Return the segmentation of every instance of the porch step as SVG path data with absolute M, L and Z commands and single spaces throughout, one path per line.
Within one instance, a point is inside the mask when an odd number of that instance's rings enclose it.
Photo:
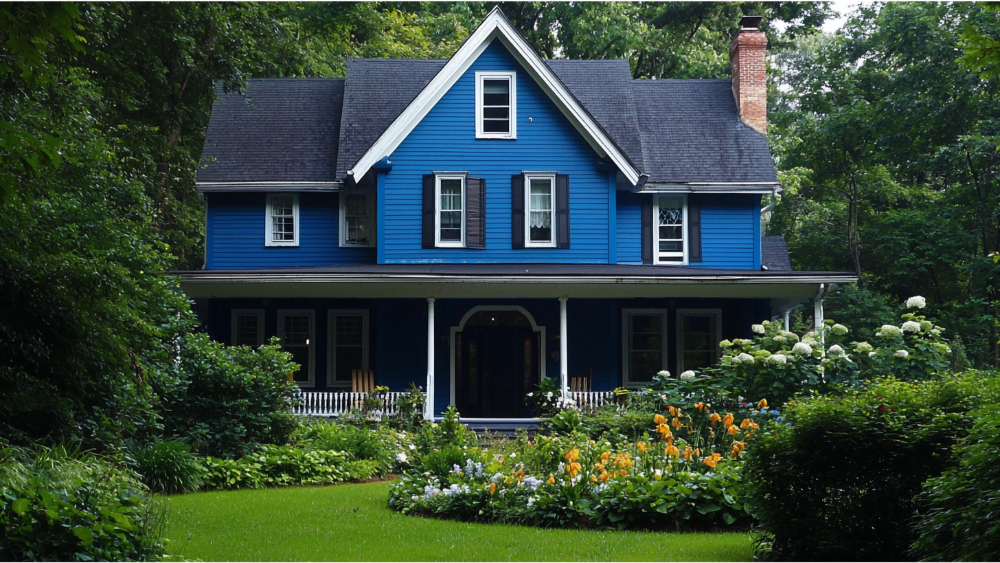
M 459 420 L 468 428 L 478 433 L 487 432 L 512 436 L 522 429 L 526 430 L 530 433 L 537 432 L 539 427 L 540 419 L 533 418 L 515 419 L 499 419 L 463 418 Z

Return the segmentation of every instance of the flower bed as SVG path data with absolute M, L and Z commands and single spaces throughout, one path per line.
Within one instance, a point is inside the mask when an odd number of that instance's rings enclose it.
M 712 412 L 710 406 L 700 403 L 687 412 L 668 406 L 665 414 L 648 417 L 648 430 L 638 442 L 598 442 L 579 432 L 529 438 L 525 435 L 490 449 L 454 440 L 441 440 L 426 455 L 412 458 L 413 466 L 391 489 L 389 506 L 404 513 L 437 516 L 470 521 L 499 521 L 547 527 L 616 527 L 620 529 L 704 529 L 745 525 L 749 522 L 742 495 L 741 476 L 744 448 L 760 431 L 760 423 L 770 421 L 769 411 L 754 408 L 755 418 L 737 419 L 734 414 Z M 452 411 L 441 424 L 452 425 L 458 414 Z M 446 457 L 451 466 L 441 464 Z

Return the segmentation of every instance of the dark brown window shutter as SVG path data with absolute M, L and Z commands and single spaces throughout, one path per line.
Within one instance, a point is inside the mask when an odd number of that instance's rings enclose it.
M 485 178 L 466 177 L 466 248 L 473 249 L 485 249 Z
M 435 177 L 433 174 L 423 175 L 423 211 L 422 248 L 435 248 L 435 214 L 436 210 L 435 201 Z
M 569 179 L 568 175 L 556 175 L 556 206 L 557 248 L 570 248 L 570 218 L 569 195 Z
M 523 175 L 511 175 L 512 203 L 512 249 L 523 249 L 525 246 L 524 233 L 525 208 L 524 193 L 524 179 Z
M 642 204 L 641 217 L 641 259 L 643 264 L 653 264 L 653 206 L 651 201 L 647 201 Z
M 700 205 L 689 196 L 688 203 L 688 225 L 689 247 L 689 262 L 702 262 L 701 228 L 701 222 Z

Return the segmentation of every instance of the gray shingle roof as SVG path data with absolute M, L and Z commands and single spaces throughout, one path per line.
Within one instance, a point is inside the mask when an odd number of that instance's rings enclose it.
M 250 79 L 246 100 L 238 94 L 222 95 L 214 104 L 202 157 L 217 159 L 198 173 L 198 182 L 312 181 L 339 181 L 448 61 L 442 60 L 352 59 L 347 62 L 347 79 Z M 739 120 L 729 80 L 631 80 L 627 60 L 579 61 L 546 61 L 559 78 L 636 166 L 649 175 L 649 182 L 777 182 L 766 138 Z
M 645 171 L 650 177 L 649 182 L 778 182 L 765 137 L 739 120 L 730 79 L 718 80 L 637 80 L 632 83 L 637 108 Z
M 768 271 L 775 272 L 791 272 L 792 270 L 786 244 L 782 236 L 761 236 L 761 252 L 762 264 L 768 268 Z
M 336 158 L 343 102 L 344 78 L 328 79 L 249 79 L 245 98 L 237 93 L 223 94 L 221 84 L 216 88 L 219 98 L 213 105 L 202 154 L 203 158 L 214 158 L 216 162 L 207 162 L 197 175 L 198 182 L 336 181 Z
M 383 59 L 348 59 L 347 65 L 343 115 L 339 136 L 339 146 L 337 174 L 340 179 L 346 177 L 346 173 L 378 139 L 382 134 L 448 61 L 446 60 Z
M 611 60 L 581 61 L 577 60 L 545 60 L 550 68 L 632 162 L 642 170 L 642 149 L 640 143 L 636 109 L 631 85 L 632 81 L 629 62 L 625 59 Z

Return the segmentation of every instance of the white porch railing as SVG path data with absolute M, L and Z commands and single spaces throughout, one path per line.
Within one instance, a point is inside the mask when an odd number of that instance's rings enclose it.
M 303 391 L 301 395 L 302 404 L 293 408 L 293 414 L 304 416 L 334 417 L 343 415 L 352 410 L 361 410 L 368 393 L 319 391 Z M 571 396 L 582 410 L 589 410 L 600 406 L 614 403 L 614 393 L 608 392 L 570 392 Z M 401 392 L 389 392 L 382 397 L 382 407 L 371 413 L 373 417 L 379 420 L 397 415 L 399 411 L 397 402 L 400 397 L 407 393 Z

